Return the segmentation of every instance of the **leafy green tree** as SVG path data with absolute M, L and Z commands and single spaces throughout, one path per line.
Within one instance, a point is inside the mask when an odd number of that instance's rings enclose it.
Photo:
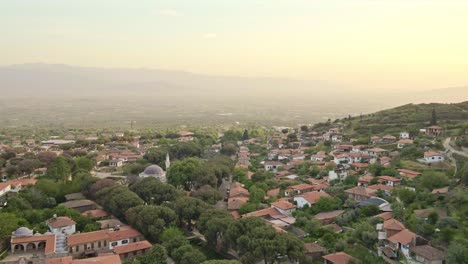
M 468 246 L 466 243 L 464 244 L 454 241 L 449 245 L 447 252 L 447 256 L 446 258 L 447 264 L 449 264 L 468 263 L 468 252 L 467 248 Z
M 216 204 L 216 202 L 222 199 L 222 195 L 219 190 L 218 190 L 214 188 L 209 185 L 204 185 L 197 190 L 191 193 L 191 197 L 192 196 L 212 205 Z
M 151 250 L 145 255 L 139 258 L 140 263 L 143 264 L 166 264 L 167 262 L 167 256 L 166 249 L 162 246 L 158 244 L 152 246 Z
M 128 223 L 137 229 L 149 239 L 156 242 L 160 240 L 160 236 L 164 229 L 171 225 L 176 223 L 177 219 L 176 213 L 171 209 L 167 207 L 159 206 L 147 206 L 141 205 L 129 209 L 126 214 L 126 219 Z
M 245 129 L 242 137 L 242 140 L 248 140 L 249 138 L 249 133 L 247 129 Z
M 236 154 L 237 152 L 237 147 L 232 143 L 228 143 L 224 144 L 221 150 L 221 153 L 228 156 L 232 156 Z
M 69 165 L 68 161 L 65 157 L 61 156 L 60 156 L 55 159 L 47 169 L 47 171 L 46 176 L 52 179 L 59 181 L 66 181 L 71 174 L 71 169 Z
M 430 125 L 437 125 L 437 116 L 435 108 L 433 108 L 432 111 L 431 116 L 431 120 Z
M 318 201 L 312 206 L 312 210 L 316 213 L 324 212 L 329 211 L 335 210 L 341 208 L 342 204 L 342 202 L 339 198 L 335 197 L 320 197 Z
M 227 242 L 225 237 L 227 230 L 229 226 L 234 220 L 230 214 L 224 211 L 215 209 L 211 209 L 202 213 L 197 223 L 198 230 L 203 234 L 206 239 L 209 246 L 214 249 L 218 251 L 223 251 L 227 250 Z
M 205 162 L 200 159 L 196 158 L 188 158 L 176 162 L 169 168 L 168 173 L 168 182 L 173 185 L 177 187 L 182 187 L 186 190 L 189 190 L 193 187 L 199 187 L 207 184 L 216 188 L 217 184 L 217 180 L 216 176 L 214 172 L 210 167 L 206 166 Z
M 76 168 L 77 171 L 82 171 L 89 172 L 93 169 L 94 165 L 94 162 L 90 159 L 86 157 L 78 157 L 73 160 L 75 160 Z
M 263 201 L 266 194 L 265 191 L 260 188 L 258 188 L 254 185 L 249 188 L 249 194 L 250 192 L 249 198 L 249 202 L 252 203 L 259 203 Z
M 1 222 L 0 229 L 0 240 L 2 240 L 6 238 L 11 235 L 11 233 L 21 226 L 26 224 L 26 220 L 18 217 L 13 213 L 7 213 L 1 212 L 0 215 Z
M 134 192 L 142 199 L 147 203 L 153 205 L 159 205 L 166 202 L 170 202 L 174 201 L 181 195 L 177 189 L 173 186 L 168 184 L 163 183 L 157 179 L 153 177 L 145 177 L 147 178 L 140 179 L 134 184 L 130 186 L 130 190 Z
M 182 231 L 175 227 L 169 227 L 164 230 L 161 234 L 159 239 L 163 242 L 163 246 L 167 249 L 168 254 L 172 256 L 172 252 L 176 249 L 180 247 L 189 243 L 187 239 L 184 235 Z
M 144 204 L 144 201 L 135 193 L 130 191 L 127 187 L 121 186 L 111 186 L 101 190 L 96 194 L 98 202 L 102 205 L 108 210 L 116 216 L 122 218 L 124 217 L 127 210 L 133 207 L 139 206 Z
M 210 260 L 202 262 L 202 264 L 240 264 L 242 263 L 236 260 Z
M 171 206 L 174 210 L 178 216 L 179 222 L 181 225 L 184 221 L 190 230 L 192 226 L 192 221 L 197 221 L 200 216 L 202 212 L 206 211 L 209 207 L 209 205 L 202 201 L 198 199 L 190 197 L 181 197 L 171 204 Z

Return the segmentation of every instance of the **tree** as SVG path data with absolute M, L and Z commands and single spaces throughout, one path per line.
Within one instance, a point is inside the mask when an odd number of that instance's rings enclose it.
M 205 255 L 199 250 L 194 248 L 192 250 L 185 253 L 180 260 L 179 264 L 196 264 L 204 262 L 206 259 Z
M 147 203 L 151 205 L 161 205 L 162 203 L 175 201 L 180 194 L 178 190 L 174 186 L 167 184 L 163 183 L 157 179 L 153 177 L 146 177 L 148 178 L 139 179 L 137 182 L 130 186 L 130 190 L 134 192 L 142 199 Z
M 208 185 L 204 185 L 197 190 L 191 193 L 191 197 L 192 196 L 212 205 L 217 204 L 215 203 L 223 198 L 223 197 L 219 190 L 216 189 Z
M 139 258 L 141 264 L 166 264 L 167 262 L 167 256 L 166 249 L 162 246 L 158 244 L 152 246 L 151 250 L 145 255 Z
M 308 126 L 307 125 L 303 125 L 299 128 L 302 129 L 300 130 L 304 132 L 308 130 Z
M 169 168 L 168 173 L 168 182 L 173 185 L 177 187 L 182 187 L 186 190 L 190 190 L 194 187 L 199 187 L 207 184 L 216 188 L 217 184 L 217 179 L 215 174 L 211 167 L 207 166 L 205 162 L 198 158 L 187 158 L 182 160 L 177 161 Z
M 60 156 L 55 159 L 47 169 L 47 171 L 46 176 L 57 181 L 66 181 L 71 174 L 71 169 L 68 162 L 66 158 L 62 156 Z
M 1 212 L 0 215 L 1 222 L 0 229 L 0 239 L 2 240 L 7 237 L 11 235 L 13 231 L 14 231 L 22 225 L 26 225 L 26 220 L 22 218 L 17 217 L 15 214 L 11 213 L 5 213 Z
M 249 194 L 250 192 L 249 198 L 249 202 L 252 203 L 259 203 L 263 201 L 266 194 L 265 191 L 260 188 L 258 188 L 254 185 L 252 185 L 249 189 Z
M 184 235 L 182 231 L 175 227 L 169 227 L 162 232 L 160 236 L 160 241 L 162 241 L 163 245 L 166 249 L 168 253 L 168 254 L 172 256 L 172 252 L 176 249 L 180 247 L 189 243 L 187 239 Z
M 232 156 L 236 154 L 237 152 L 237 147 L 232 143 L 228 143 L 224 144 L 221 150 L 221 153 L 228 156 Z
M 152 241 L 156 242 L 160 240 L 160 236 L 164 229 L 177 222 L 177 216 L 175 212 L 171 209 L 167 207 L 159 206 L 153 206 L 151 205 L 147 206 L 141 205 L 129 209 L 126 213 L 126 219 L 128 223 L 140 231 L 146 237 Z
M 435 108 L 432 109 L 431 120 L 430 125 L 437 125 L 437 117 Z
M 37 154 L 37 158 L 42 162 L 45 167 L 48 167 L 57 157 L 57 156 L 55 152 L 47 151 L 42 151 L 44 152 L 40 152 Z
M 226 242 L 225 238 L 226 232 L 229 226 L 234 220 L 230 214 L 224 211 L 215 209 L 211 209 L 202 213 L 197 223 L 198 230 L 202 233 L 207 241 L 208 245 L 212 248 L 218 251 L 222 251 L 227 250 Z
M 315 213 L 325 212 L 335 210 L 340 208 L 342 204 L 342 202 L 339 198 L 335 197 L 332 197 L 324 196 L 319 198 L 317 202 L 314 204 L 312 208 Z
M 468 245 L 453 241 L 448 248 L 447 252 L 447 256 L 446 261 L 447 259 L 447 264 L 449 264 L 468 263 L 468 251 L 466 250 Z
M 112 213 L 119 218 L 123 218 L 127 210 L 133 207 L 139 206 L 144 204 L 144 201 L 135 193 L 130 191 L 127 187 L 121 186 L 111 186 L 101 190 L 96 193 L 97 201 L 101 204 L 108 210 Z
M 77 171 L 82 171 L 89 172 L 93 169 L 94 165 L 94 162 L 90 159 L 86 157 L 79 157 L 74 159 L 75 160 L 76 168 Z
M 247 129 L 245 129 L 242 137 L 242 140 L 248 140 L 249 138 L 249 133 Z
M 192 227 L 192 221 L 196 221 L 200 217 L 201 213 L 208 209 L 209 205 L 202 201 L 198 199 L 190 197 L 181 197 L 171 204 L 171 206 L 174 210 L 178 216 L 180 226 L 184 221 L 190 231 Z

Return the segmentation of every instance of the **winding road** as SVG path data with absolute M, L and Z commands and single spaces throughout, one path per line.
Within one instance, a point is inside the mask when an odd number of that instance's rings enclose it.
M 456 153 L 457 154 L 465 157 L 468 158 L 468 153 L 461 151 L 459 151 L 453 148 L 450 144 L 450 142 L 451 138 L 447 138 L 443 143 L 444 148 L 448 150 L 452 153 Z

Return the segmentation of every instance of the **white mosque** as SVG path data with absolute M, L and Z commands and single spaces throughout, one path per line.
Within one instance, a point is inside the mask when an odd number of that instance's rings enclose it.
M 160 166 L 156 165 L 150 165 L 143 172 L 139 174 L 139 177 L 154 177 L 165 183 L 167 181 L 166 177 L 166 173 Z M 166 171 L 167 171 L 170 166 L 170 162 L 169 155 L 168 153 L 166 156 L 166 163 L 165 161 Z

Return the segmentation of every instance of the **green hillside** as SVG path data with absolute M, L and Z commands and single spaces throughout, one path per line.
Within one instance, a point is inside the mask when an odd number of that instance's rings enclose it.
M 360 135 L 370 133 L 374 134 L 385 133 L 395 134 L 405 129 L 410 132 L 417 133 L 419 129 L 428 126 L 431 121 L 433 108 L 435 110 L 437 119 L 437 124 L 444 127 L 447 131 L 449 135 L 457 132 L 458 129 L 466 125 L 468 121 L 468 101 L 451 104 L 432 103 L 428 104 L 409 104 L 390 109 L 385 110 L 370 114 L 335 120 L 334 123 L 342 123 L 348 132 L 353 132 Z

